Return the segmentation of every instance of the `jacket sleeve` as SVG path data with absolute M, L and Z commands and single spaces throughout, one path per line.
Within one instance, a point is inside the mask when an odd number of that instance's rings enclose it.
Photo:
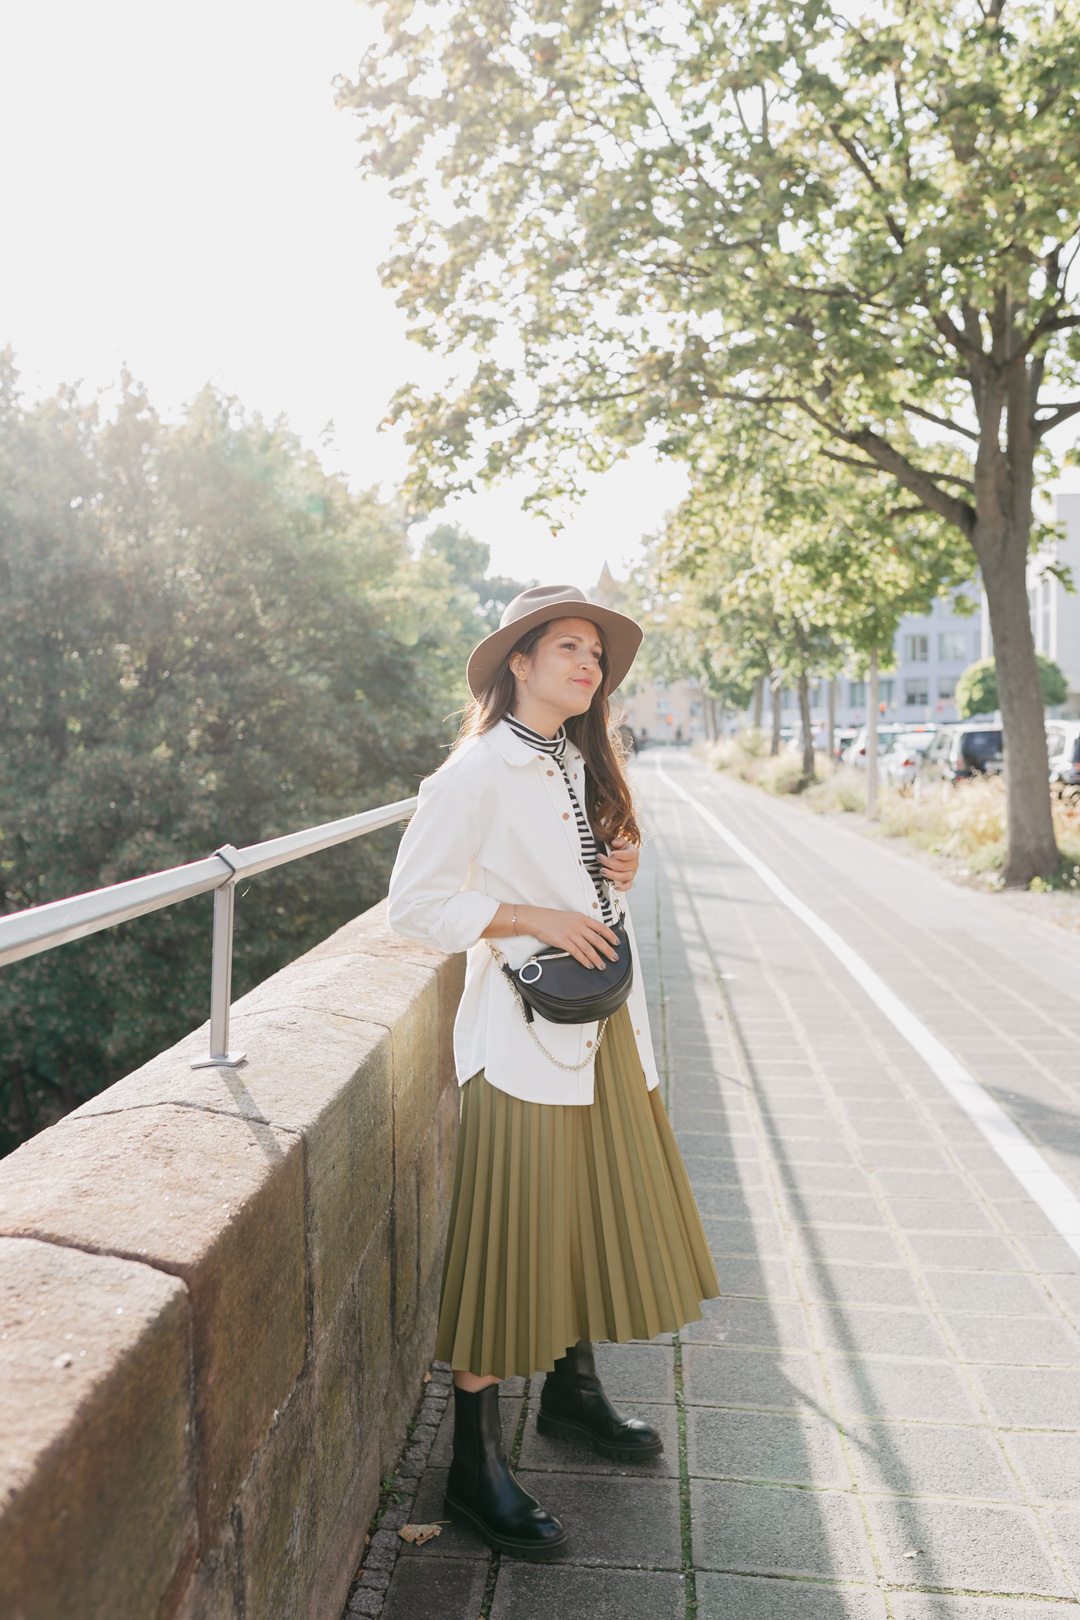
M 418 806 L 402 838 L 389 884 L 388 921 L 393 931 L 425 943 L 433 943 L 448 953 L 462 952 L 476 943 L 492 920 L 501 902 L 487 895 L 463 889 L 471 866 L 478 856 L 482 834 L 467 783 L 455 772 L 437 772 L 420 785 Z

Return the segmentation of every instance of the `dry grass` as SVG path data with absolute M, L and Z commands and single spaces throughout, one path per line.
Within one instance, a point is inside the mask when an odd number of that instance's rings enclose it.
M 922 784 L 918 791 L 883 787 L 879 793 L 877 816 L 871 826 L 883 836 L 905 839 L 918 848 L 956 863 L 960 875 L 979 874 L 989 879 L 1003 866 L 1006 851 L 1004 786 L 1000 778 L 977 778 L 954 785 L 945 782 Z M 862 814 L 865 809 L 865 775 L 818 756 L 816 781 L 808 784 L 803 777 L 799 756 L 789 750 L 769 759 L 767 740 L 753 733 L 711 744 L 704 755 L 708 764 L 777 795 L 793 795 L 818 814 Z M 1080 890 L 1080 804 L 1055 800 L 1053 813 L 1063 869 L 1056 883 L 1048 885 L 1034 879 L 1033 889 L 1052 887 Z

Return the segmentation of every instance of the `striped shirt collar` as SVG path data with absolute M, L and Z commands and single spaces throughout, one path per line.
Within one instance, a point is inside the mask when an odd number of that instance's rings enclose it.
M 561 763 L 565 755 L 568 740 L 564 725 L 560 727 L 554 738 L 547 738 L 527 726 L 511 714 L 507 713 L 503 719 L 519 739 L 537 750 L 549 755 Z

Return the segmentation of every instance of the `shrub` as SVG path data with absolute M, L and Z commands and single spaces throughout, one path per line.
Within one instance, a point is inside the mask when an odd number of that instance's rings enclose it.
M 957 681 L 955 700 L 958 713 L 965 719 L 973 715 L 994 713 L 999 707 L 995 660 L 988 658 L 977 661 L 967 667 Z M 1068 680 L 1056 662 L 1042 654 L 1036 655 L 1043 704 L 1053 707 L 1064 702 L 1068 693 Z

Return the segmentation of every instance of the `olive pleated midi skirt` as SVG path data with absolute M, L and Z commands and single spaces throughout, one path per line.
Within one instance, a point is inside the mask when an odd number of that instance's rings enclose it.
M 477 1375 L 505 1378 L 547 1370 L 579 1339 L 619 1341 L 649 1338 L 701 1318 L 700 1300 L 719 1296 L 718 1280 L 689 1182 L 658 1088 L 648 1091 L 627 1007 L 611 1017 L 595 1062 L 594 1102 L 588 1106 L 545 1105 L 518 1100 L 492 1086 L 481 1071 L 463 1085 L 455 1182 L 445 1259 L 436 1358 Z

